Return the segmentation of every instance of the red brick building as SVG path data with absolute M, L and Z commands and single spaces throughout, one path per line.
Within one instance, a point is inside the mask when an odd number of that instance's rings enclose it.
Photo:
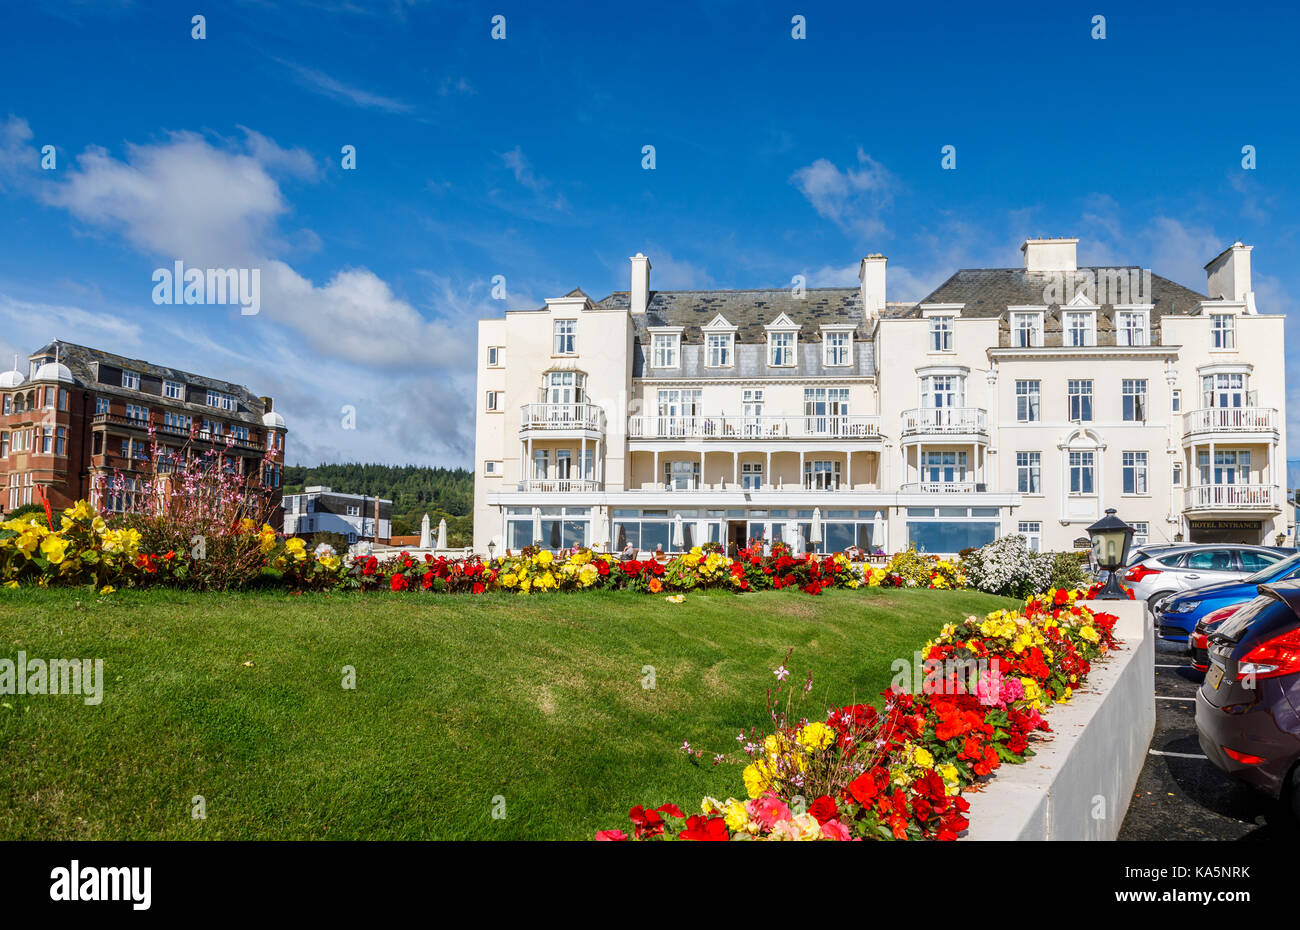
M 226 465 L 244 475 L 258 475 L 274 490 L 277 527 L 282 519 L 280 503 L 286 428 L 284 419 L 272 409 L 272 398 L 257 395 L 240 385 L 56 340 L 29 355 L 26 373 L 19 369 L 0 373 L 0 512 L 40 501 L 35 486 L 41 485 L 56 511 L 84 497 L 107 512 L 124 510 L 148 456 L 151 424 L 158 443 L 175 452 L 188 445 L 193 455 L 215 446 L 225 451 Z M 98 489 L 118 473 L 128 482 L 124 491 L 100 495 Z

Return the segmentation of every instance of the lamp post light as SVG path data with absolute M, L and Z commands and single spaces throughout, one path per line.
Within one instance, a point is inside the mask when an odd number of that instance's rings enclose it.
M 1096 599 L 1128 599 L 1119 578 L 1119 571 L 1126 563 L 1132 538 L 1135 529 L 1115 516 L 1117 510 L 1110 508 L 1105 511 L 1105 516 L 1087 529 L 1092 541 L 1093 558 L 1098 567 L 1108 572 L 1108 581 Z
M 490 540 L 487 545 L 487 549 L 489 557 L 489 564 L 491 565 L 494 559 L 494 555 L 496 547 L 494 541 Z

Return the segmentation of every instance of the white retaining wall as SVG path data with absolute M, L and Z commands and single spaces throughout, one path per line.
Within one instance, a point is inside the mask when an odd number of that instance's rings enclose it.
M 1050 707 L 1045 715 L 1053 733 L 1051 740 L 1030 743 L 1036 754 L 1021 765 L 1002 764 L 982 792 L 964 794 L 970 805 L 970 828 L 963 838 L 974 840 L 1112 840 L 1116 839 L 1148 750 L 1155 723 L 1154 684 L 1154 629 L 1142 602 L 1129 601 L 1093 602 L 1097 611 L 1117 614 L 1116 635 L 1124 644 L 1101 664 L 1095 662 L 1084 691 L 1075 693 L 1070 703 Z

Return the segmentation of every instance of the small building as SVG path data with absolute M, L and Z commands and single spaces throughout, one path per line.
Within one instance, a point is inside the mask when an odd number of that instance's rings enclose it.
M 338 493 L 326 486 L 308 486 L 300 493 L 285 495 L 284 500 L 284 526 L 286 535 L 308 536 L 320 532 L 336 533 L 345 536 L 350 544 L 363 540 L 389 545 L 391 537 L 392 500 L 366 495 Z

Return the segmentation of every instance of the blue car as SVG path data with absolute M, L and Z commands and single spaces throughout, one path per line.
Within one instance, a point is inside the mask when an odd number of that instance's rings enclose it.
M 1237 580 L 1222 582 L 1182 592 L 1167 598 L 1157 610 L 1155 621 L 1160 636 L 1165 639 L 1185 643 L 1200 618 L 1221 608 L 1247 602 L 1256 598 L 1258 585 L 1300 579 L 1300 552 L 1252 574 Z

